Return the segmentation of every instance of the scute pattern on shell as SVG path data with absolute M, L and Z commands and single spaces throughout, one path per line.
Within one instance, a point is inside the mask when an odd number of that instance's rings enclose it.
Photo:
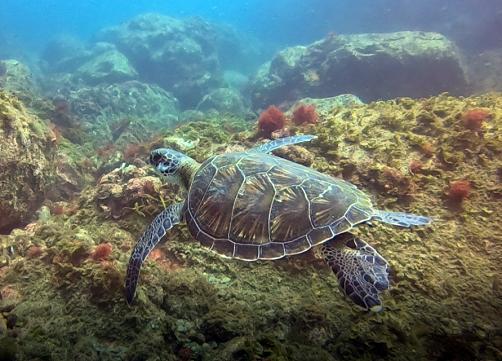
M 246 260 L 273 259 L 303 252 L 340 234 L 349 230 L 355 225 L 370 219 L 375 214 L 369 197 L 350 183 L 324 175 L 314 170 L 272 155 L 247 152 L 217 155 L 205 161 L 195 175 L 189 191 L 185 217 L 191 234 L 203 244 L 224 256 Z

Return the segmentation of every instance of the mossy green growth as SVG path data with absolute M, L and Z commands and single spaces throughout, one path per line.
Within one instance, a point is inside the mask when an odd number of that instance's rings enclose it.
M 181 125 L 174 130 L 174 135 L 171 131 L 163 140 L 165 146 L 170 146 L 185 152 L 192 157 L 201 162 L 213 155 L 224 151 L 228 147 L 232 145 L 241 145 L 251 137 L 254 131 L 255 124 L 239 117 L 230 115 L 225 115 L 210 117 L 203 121 L 191 122 Z
M 305 128 L 319 135 L 318 140 L 301 146 L 313 154 L 313 167 L 325 173 L 346 178 L 371 194 L 379 208 L 408 211 L 435 217 L 435 222 L 428 228 L 409 230 L 378 224 L 372 227 L 362 225 L 353 232 L 374 246 L 390 262 L 393 272 L 393 285 L 384 295 L 385 311 L 378 314 L 364 313 L 342 298 L 335 276 L 314 254 L 308 253 L 272 262 L 249 263 L 222 258 L 193 240 L 183 224 L 175 227 L 144 265 L 135 305 L 127 307 L 122 294 L 123 277 L 131 248 L 154 215 L 107 219 L 95 203 L 93 185 L 80 196 L 80 208 L 75 214 L 53 217 L 48 222 L 1 239 L 7 248 L 23 239 L 42 247 L 42 255 L 28 257 L 23 247 L 0 272 L 0 284 L 20 291 L 21 297 L 7 313 L 16 316 L 18 359 L 42 358 L 56 360 L 78 359 L 79 354 L 90 360 L 138 359 L 151 360 L 398 360 L 499 359 L 501 346 L 497 334 L 502 322 L 496 317 L 501 307 L 500 264 L 501 250 L 497 243 L 501 233 L 498 213 L 501 190 L 498 178 L 502 164 L 500 137 L 502 98 L 498 93 L 470 98 L 454 98 L 446 95 L 422 100 L 402 99 L 335 110 L 313 128 Z M 253 125 L 244 124 L 242 130 L 225 130 L 224 126 L 189 123 L 173 132 L 183 140 L 199 140 L 203 145 L 187 151 L 200 162 L 212 153 L 235 149 L 245 149 L 253 144 Z M 492 115 L 478 132 L 466 131 L 462 119 L 463 111 L 476 107 L 488 108 Z M 471 195 L 459 204 L 452 204 L 448 197 L 449 182 L 467 178 L 472 184 Z M 109 241 L 113 251 L 107 259 L 98 261 L 91 258 L 97 244 Z M 443 153 L 456 154 L 460 161 L 454 166 L 444 160 Z M 409 162 L 416 159 L 424 164 L 410 173 Z M 435 120 L 424 122 L 424 111 Z
M 42 201 L 43 195 L 54 181 L 55 171 L 54 159 L 55 153 L 55 148 L 51 141 L 48 127 L 37 117 L 29 112 L 21 102 L 13 95 L 5 91 L 0 91 L 0 200 L 0 233 L 4 228 L 8 229 L 17 224 L 27 222 Z

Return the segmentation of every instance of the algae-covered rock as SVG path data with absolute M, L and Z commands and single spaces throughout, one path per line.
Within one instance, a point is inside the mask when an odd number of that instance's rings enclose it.
M 49 128 L 38 118 L 28 112 L 24 106 L 18 99 L 6 92 L 0 90 L 0 201 L 0 230 L 5 231 L 19 224 L 28 222 L 33 213 L 40 205 L 44 198 L 44 194 L 54 180 L 54 163 L 55 148 Z
M 408 96 L 417 97 L 434 95 L 446 91 L 461 93 L 465 90 L 467 82 L 455 45 L 442 35 L 435 33 L 413 32 L 398 32 L 383 34 L 331 35 L 306 47 L 300 46 L 285 49 L 277 54 L 271 62 L 262 66 L 251 85 L 252 102 L 255 108 L 263 108 L 271 104 L 277 104 L 287 101 L 291 102 L 306 97 L 324 98 L 344 93 L 352 93 L 366 101 L 378 99 L 388 99 L 398 96 Z
M 34 82 L 31 70 L 26 65 L 19 61 L 14 59 L 10 59 L 8 60 L 0 60 L 0 89 L 5 89 L 15 94 L 19 98 L 23 100 L 31 100 L 37 92 L 37 88 Z
M 99 38 L 115 44 L 119 50 L 125 54 L 136 68 L 143 80 L 155 83 L 174 93 L 184 107 L 193 106 L 212 88 L 217 87 L 221 84 L 218 74 L 219 65 L 218 61 L 215 29 L 210 24 L 199 19 L 186 20 L 186 21 L 155 14 L 146 14 L 137 17 L 119 26 L 105 29 L 99 34 Z
M 192 239 L 183 223 L 173 228 L 145 261 L 135 303 L 129 307 L 123 298 L 123 277 L 133 244 L 164 206 L 184 196 L 171 186 L 161 185 L 147 168 L 125 165 L 112 171 L 81 193 L 75 213 L 52 217 L 0 240 L 4 251 L 16 245 L 10 264 L 0 268 L 0 283 L 22 291 L 22 297 L 8 313 L 18 321 L 8 332 L 16 335 L 17 359 L 76 359 L 84 357 L 89 360 L 143 359 L 176 360 L 393 360 L 499 360 L 501 344 L 497 333 L 502 325 L 498 315 L 500 308 L 500 248 L 497 244 L 501 230 L 498 213 L 500 197 L 502 95 L 494 94 L 465 98 L 444 95 L 418 100 L 407 98 L 326 109 L 318 124 L 291 129 L 298 133 L 307 131 L 319 137 L 312 142 L 285 149 L 277 155 L 299 160 L 324 173 L 346 179 L 367 192 L 379 208 L 434 216 L 434 223 L 426 229 L 404 229 L 377 223 L 355 227 L 354 233 L 377 248 L 389 262 L 393 273 L 391 290 L 383 295 L 385 307 L 383 313 L 364 313 L 342 298 L 334 273 L 310 252 L 271 262 L 245 262 L 223 258 Z M 201 163 L 212 154 L 247 149 L 257 143 L 252 125 L 236 117 L 209 118 L 181 125 L 177 129 L 164 131 L 159 145 L 181 149 Z M 471 194 L 459 205 L 451 205 L 447 189 L 451 181 L 464 178 L 472 183 Z M 475 108 L 490 113 L 476 130 L 466 128 L 465 113 Z M 127 211 L 116 219 L 101 206 L 113 201 Z M 112 246 L 106 259 L 92 256 L 101 242 Z M 41 247 L 43 256 L 23 257 L 32 243 Z M 421 161 L 421 167 L 410 167 L 410 161 Z M 149 199 L 148 207 L 134 207 Z
M 295 109 L 300 105 L 314 105 L 316 110 L 320 115 L 324 116 L 330 113 L 336 108 L 345 108 L 350 107 L 356 105 L 362 105 L 363 103 L 357 96 L 350 94 L 342 94 L 333 97 L 325 98 L 304 98 L 299 100 L 291 107 L 291 111 Z
M 205 95 L 218 88 L 225 86 L 222 75 L 222 70 L 227 67 L 240 69 L 254 67 L 253 63 L 260 51 L 258 44 L 250 39 L 246 39 L 232 28 L 208 22 L 200 18 L 178 19 L 158 14 L 142 14 L 118 26 L 103 29 L 97 36 L 98 39 L 115 44 L 120 51 L 125 54 L 138 72 L 140 80 L 156 84 L 171 92 L 178 98 L 183 109 L 194 108 Z
M 496 91 L 502 91 L 502 49 L 494 49 L 488 50 L 467 57 L 468 68 L 467 68 L 471 91 L 477 93 Z
M 91 57 L 92 53 L 85 45 L 82 41 L 74 37 L 67 35 L 59 35 L 48 42 L 42 52 L 41 58 L 47 71 L 58 73 L 67 73 L 72 72 L 85 62 L 85 61 Z
M 237 90 L 230 88 L 218 88 L 203 97 L 196 109 L 200 111 L 215 111 L 221 113 L 229 113 L 237 115 L 243 115 L 247 110 L 242 96 Z
M 76 70 L 75 76 L 90 85 L 94 85 L 102 83 L 118 83 L 135 79 L 138 74 L 127 58 L 110 44 L 107 45 L 101 44 L 101 48 L 106 47 L 107 49 L 103 50 L 83 64 Z
M 71 106 L 72 112 L 82 120 L 88 128 L 92 129 L 95 139 L 110 139 L 114 141 L 124 133 L 128 138 L 129 143 L 144 139 L 154 133 L 172 126 L 176 124 L 178 119 L 179 107 L 177 99 L 160 87 L 135 81 L 127 81 L 122 83 L 110 85 L 103 84 L 92 87 L 85 87 L 69 91 L 65 95 L 66 100 Z

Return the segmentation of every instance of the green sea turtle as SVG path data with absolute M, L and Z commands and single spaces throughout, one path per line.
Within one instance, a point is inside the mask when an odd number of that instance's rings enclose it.
M 337 276 L 342 292 L 356 304 L 368 310 L 379 311 L 382 307 L 380 293 L 389 288 L 389 264 L 373 247 L 347 232 L 360 223 L 375 220 L 403 227 L 419 226 L 430 223 L 430 218 L 406 213 L 381 211 L 373 208 L 370 197 L 349 182 L 325 175 L 312 169 L 269 154 L 277 148 L 312 140 L 314 136 L 300 135 L 272 141 L 247 151 L 230 153 L 213 156 L 201 164 L 183 154 L 171 149 L 157 149 L 151 152 L 149 161 L 161 175 L 176 179 L 188 192 L 185 201 L 171 205 L 158 215 L 143 234 L 134 248 L 128 264 L 125 286 L 127 302 L 133 301 L 142 263 L 167 232 L 176 224 L 185 221 L 192 236 L 201 243 L 223 256 L 249 261 L 260 260 L 273 260 L 304 252 L 316 246 L 327 263 Z

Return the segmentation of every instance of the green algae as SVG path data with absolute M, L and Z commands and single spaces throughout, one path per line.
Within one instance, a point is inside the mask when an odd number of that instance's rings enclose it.
M 502 96 L 493 94 L 463 99 L 445 95 L 423 100 L 401 99 L 355 106 L 351 109 L 335 108 L 312 130 L 319 138 L 304 149 L 312 154 L 313 167 L 333 176 L 343 177 L 369 192 L 379 207 L 407 211 L 434 216 L 436 221 L 429 229 L 405 230 L 384 225 L 358 227 L 355 232 L 379 250 L 389 261 L 394 271 L 394 285 L 384 297 L 386 310 L 378 315 L 361 312 L 343 299 L 332 272 L 310 253 L 272 262 L 247 263 L 222 258 L 193 241 L 183 225 L 170 231 L 155 258 L 147 260 L 143 270 L 136 303 L 130 307 L 125 304 L 122 292 L 123 276 L 130 251 L 137 238 L 153 216 L 128 212 L 115 221 L 99 208 L 96 195 L 100 189 L 92 184 L 80 196 L 78 210 L 73 214 L 54 216 L 42 224 L 2 237 L 2 244 L 15 246 L 17 254 L 24 255 L 33 243 L 44 249 L 39 257 L 15 257 L 0 272 L 2 284 L 18 289 L 21 297 L 9 313 L 16 315 L 16 342 L 20 359 L 68 360 L 80 355 L 87 360 L 143 359 L 148 360 L 339 360 L 495 359 L 501 356 L 500 321 L 493 317 L 502 307 L 496 279 L 500 273 L 501 231 L 497 212 L 500 194 Z M 235 118 L 235 124 L 230 121 L 187 123 L 165 134 L 165 145 L 177 144 L 172 135 L 199 143 L 187 153 L 200 161 L 215 153 L 254 144 L 253 125 Z M 479 133 L 467 132 L 460 119 L 462 112 L 473 107 L 487 107 L 493 115 Z M 473 183 L 472 193 L 461 205 L 451 206 L 446 195 L 449 181 L 466 178 Z M 105 241 L 112 244 L 112 254 L 104 261 L 94 261 L 91 255 L 96 245 Z M 120 188 L 145 175 L 134 173 L 113 179 Z M 415 158 L 424 163 L 422 170 L 411 174 L 408 163 Z M 422 144 L 432 144 L 432 154 L 423 154 Z M 280 154 L 293 159 L 297 156 L 294 149 Z M 176 199 L 166 194 L 165 202 Z M 0 300 L 0 309 L 7 299 Z

